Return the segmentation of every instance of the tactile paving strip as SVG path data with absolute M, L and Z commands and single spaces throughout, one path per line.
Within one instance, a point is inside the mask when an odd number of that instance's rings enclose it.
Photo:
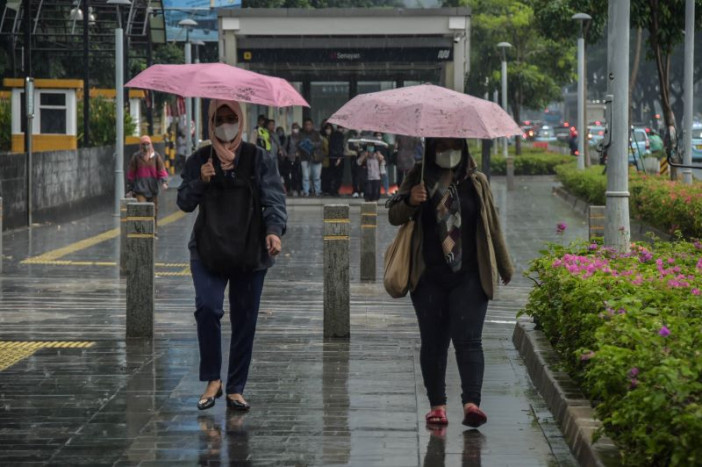
M 84 341 L 0 341 L 0 371 L 3 371 L 25 358 L 29 357 L 39 350 L 46 348 L 88 348 L 94 345 L 94 342 Z

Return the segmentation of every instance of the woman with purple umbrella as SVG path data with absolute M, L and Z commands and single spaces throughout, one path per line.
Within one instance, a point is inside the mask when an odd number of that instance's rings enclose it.
M 489 300 L 493 298 L 498 274 L 506 285 L 514 272 L 502 233 L 487 178 L 476 170 L 476 164 L 470 156 L 465 139 L 453 138 L 427 138 L 424 164 L 415 166 L 403 181 L 398 194 L 390 202 L 389 218 L 392 225 L 401 225 L 415 219 L 411 251 L 420 253 L 411 258 L 410 283 L 411 298 L 418 320 L 421 338 L 420 365 L 431 408 L 425 417 L 429 427 L 447 425 L 445 379 L 449 344 L 453 341 L 462 387 L 463 425 L 477 427 L 487 422 L 487 416 L 480 408 L 484 366 L 482 343 L 482 330 Z
M 214 406 L 216 398 L 222 397 L 224 387 L 221 378 L 221 319 L 224 315 L 223 305 L 225 288 L 229 285 L 230 320 L 232 329 L 226 387 L 227 405 L 232 410 L 247 411 L 250 407 L 243 395 L 248 375 L 263 284 L 267 270 L 281 250 L 281 238 L 285 231 L 287 218 L 284 192 L 277 166 L 276 156 L 250 143 L 242 141 L 244 118 L 238 102 L 212 99 L 209 109 L 209 138 L 213 144 L 202 148 L 188 158 L 182 176 L 183 181 L 178 190 L 178 206 L 185 212 L 199 211 L 189 244 L 191 269 L 195 290 L 197 332 L 200 352 L 199 379 L 208 384 L 196 407 L 202 411 Z

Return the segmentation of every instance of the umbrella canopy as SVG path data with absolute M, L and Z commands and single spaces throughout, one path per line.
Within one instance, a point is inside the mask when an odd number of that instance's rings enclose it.
M 221 63 L 201 63 L 203 64 L 154 65 L 143 71 L 127 83 L 125 87 L 145 89 L 174 94 L 184 97 L 194 97 L 229 100 L 278 107 L 297 106 L 310 106 L 290 83 L 283 79 L 264 75 Z
M 388 147 L 389 145 L 385 142 L 377 139 L 371 138 L 353 138 L 348 140 L 349 143 L 358 144 L 371 144 L 384 147 Z
M 521 134 L 521 129 L 513 119 L 495 103 L 430 84 L 424 84 L 356 96 L 330 117 L 327 121 L 348 128 L 423 137 L 469 138 L 490 139 Z

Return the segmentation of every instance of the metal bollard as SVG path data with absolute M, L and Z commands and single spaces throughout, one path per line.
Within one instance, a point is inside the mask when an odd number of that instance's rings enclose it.
M 153 338 L 153 330 L 155 299 L 154 274 L 154 254 L 155 250 L 154 225 L 154 203 L 129 203 L 127 207 L 127 240 L 126 245 L 127 259 L 126 264 L 127 268 L 126 333 L 127 338 Z
M 3 204 L 2 197 L 0 197 L 0 273 L 2 273 L 3 269 L 3 240 L 2 242 L 3 234 L 2 236 L 3 230 Z
M 605 218 L 606 206 L 600 206 L 590 205 L 588 208 L 588 237 L 590 241 L 597 237 L 603 237 L 605 228 Z
M 119 267 L 120 275 L 122 276 L 126 275 L 127 269 L 126 260 L 127 262 L 127 207 L 129 203 L 136 202 L 136 200 L 132 198 L 120 198 L 120 222 Z
M 323 235 L 324 251 L 324 337 L 348 338 L 350 334 L 350 283 L 349 270 L 350 222 L 348 205 L 325 205 L 324 210 L 324 228 Z
M 361 258 L 360 279 L 363 281 L 376 281 L 376 259 L 377 203 L 373 202 L 364 202 L 361 207 Z

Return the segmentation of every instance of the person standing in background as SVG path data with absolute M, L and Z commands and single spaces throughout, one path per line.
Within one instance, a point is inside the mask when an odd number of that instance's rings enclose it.
M 300 153 L 298 149 L 298 145 L 300 141 L 300 123 L 294 122 L 291 127 L 291 133 L 287 139 L 285 148 L 286 156 L 287 176 L 285 179 L 285 185 L 288 195 L 300 196 L 302 188 L 301 162 Z
M 397 170 L 397 185 L 400 186 L 407 174 L 411 171 L 415 164 L 415 154 L 419 138 L 413 137 L 412 136 L 398 135 L 396 139 L 395 147 L 397 152 L 397 162 L 396 166 Z
M 140 142 L 140 150 L 133 154 L 130 160 L 127 172 L 128 197 L 132 195 L 136 198 L 138 202 L 150 202 L 154 203 L 155 214 L 154 221 L 154 233 L 157 238 L 158 198 L 160 187 L 165 191 L 168 187 L 167 180 L 169 176 L 162 158 L 154 149 L 150 137 L 146 135 L 141 137 Z
M 338 196 L 341 187 L 344 167 L 345 137 L 343 130 L 339 125 L 332 132 L 329 138 L 330 142 L 329 147 L 329 159 L 330 165 L 329 169 L 330 173 L 330 188 L 329 193 L 333 196 Z

